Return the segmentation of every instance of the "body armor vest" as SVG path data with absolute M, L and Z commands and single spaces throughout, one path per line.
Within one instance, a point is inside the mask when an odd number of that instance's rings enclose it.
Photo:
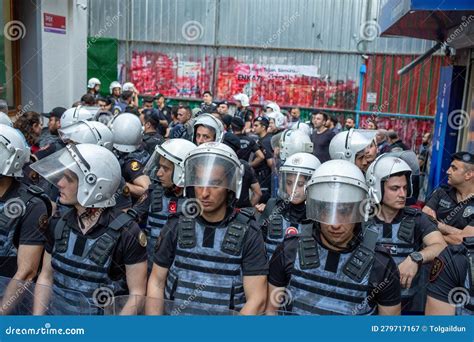
M 165 291 L 165 299 L 180 301 L 187 301 L 191 300 L 197 303 L 204 309 L 210 309 L 215 308 L 237 310 L 241 309 L 245 302 L 242 269 L 242 247 L 250 222 L 253 218 L 252 213 L 246 209 L 242 209 L 231 221 L 227 223 L 227 227 L 213 227 L 214 231 L 214 243 L 212 247 L 203 247 L 205 227 L 194 220 L 180 215 L 178 223 L 178 239 L 175 258 L 168 275 Z

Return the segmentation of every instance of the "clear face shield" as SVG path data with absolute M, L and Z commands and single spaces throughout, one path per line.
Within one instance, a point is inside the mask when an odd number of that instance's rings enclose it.
M 373 130 L 354 129 L 352 134 L 351 145 L 356 154 L 365 151 L 365 149 L 371 146 L 372 142 L 375 142 L 376 134 L 377 136 L 377 131 Z
M 306 198 L 305 191 L 305 187 L 311 176 L 304 174 L 300 172 L 290 171 L 280 171 L 279 182 L 279 187 L 278 194 L 281 199 L 297 204 L 303 203 Z
M 362 222 L 364 218 L 364 211 L 360 209 L 361 204 L 367 197 L 367 192 L 362 188 L 352 184 L 337 182 L 323 182 L 319 183 L 310 184 L 307 189 L 306 210 L 308 218 L 323 223 L 333 225 L 346 224 Z
M 115 197 L 110 198 L 111 194 L 115 192 L 118 185 L 119 181 L 107 177 L 99 178 L 91 171 L 91 166 L 83 157 L 75 145 L 67 145 L 66 147 L 32 164 L 30 167 L 54 186 L 59 188 L 58 182 L 63 181 L 68 183 L 77 182 L 77 202 L 84 207 L 109 207 L 115 205 Z M 114 186 L 116 188 L 111 190 Z
M 214 154 L 199 154 L 189 157 L 185 162 L 185 187 L 214 187 L 225 188 L 232 191 L 238 196 L 239 194 L 242 181 L 242 172 L 241 165 L 237 165 L 236 162 L 226 157 Z
M 159 181 L 157 174 L 157 173 L 159 169 L 159 163 L 161 156 L 157 151 L 154 151 L 153 153 L 146 164 L 143 170 L 143 173 L 148 176 L 149 176 L 152 181 Z

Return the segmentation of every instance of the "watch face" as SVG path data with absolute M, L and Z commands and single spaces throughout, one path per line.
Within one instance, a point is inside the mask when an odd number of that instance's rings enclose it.
M 411 252 L 410 256 L 414 261 L 419 263 L 420 262 L 424 259 L 423 258 L 421 254 L 422 253 L 416 252 L 412 253 Z

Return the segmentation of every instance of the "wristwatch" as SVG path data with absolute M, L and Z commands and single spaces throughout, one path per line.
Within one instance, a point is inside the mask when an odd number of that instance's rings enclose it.
M 419 265 L 421 265 L 423 262 L 423 255 L 419 252 L 412 252 L 409 256 L 411 259 Z

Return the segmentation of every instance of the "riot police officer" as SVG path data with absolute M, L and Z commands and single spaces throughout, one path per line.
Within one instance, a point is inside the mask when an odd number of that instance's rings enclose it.
M 270 259 L 278 244 L 282 242 L 286 231 L 292 227 L 298 231 L 302 230 L 302 225 L 307 224 L 312 225 L 311 221 L 306 220 L 305 193 L 305 187 L 314 172 L 321 164 L 315 156 L 309 153 L 300 152 L 291 155 L 279 169 L 279 183 L 278 198 L 272 198 L 268 201 L 262 214 L 259 218 L 259 222 L 264 236 L 267 254 Z
M 351 128 L 350 130 L 338 133 L 332 139 L 329 146 L 329 153 L 332 159 L 340 159 L 349 161 L 356 164 L 365 174 L 370 164 L 374 161 L 377 156 L 377 145 L 375 139 L 376 135 L 376 131 L 371 130 L 353 129 Z
M 376 230 L 378 235 L 377 244 L 388 249 L 398 266 L 402 289 L 402 309 L 406 312 L 422 312 L 424 307 L 424 287 L 420 278 L 422 265 L 431 262 L 446 246 L 441 234 L 436 228 L 436 224 L 428 216 L 419 210 L 406 206 L 406 199 L 411 196 L 412 188 L 411 178 L 412 170 L 408 164 L 399 158 L 387 155 L 380 155 L 370 166 L 366 175 L 367 182 L 371 199 L 376 206 L 373 218 L 369 222 Z
M 30 160 L 30 152 L 25 139 L 19 131 L 9 126 L 0 124 L 0 276 L 14 278 L 21 281 L 31 280 L 36 277 L 46 239 L 45 234 L 51 212 L 51 204 L 49 198 L 43 193 L 42 189 L 36 186 L 28 186 L 19 181 L 23 176 L 23 166 Z M 9 288 L 14 293 L 16 289 Z M 9 298 L 8 294 L 3 298 Z
M 236 102 L 236 111 L 234 115 L 236 117 L 238 117 L 244 121 L 245 123 L 243 130 L 243 133 L 247 134 L 251 132 L 254 118 L 254 112 L 248 108 L 250 104 L 249 98 L 246 94 L 240 93 L 233 96 L 233 97 Z
M 150 184 L 149 177 L 143 173 L 143 169 L 147 162 L 150 156 L 143 148 L 142 144 L 143 134 L 143 128 L 138 117 L 133 114 L 127 113 L 123 113 L 113 119 L 109 125 L 109 127 L 112 132 L 114 141 L 113 145 L 114 151 L 120 163 L 122 171 L 122 175 L 133 199 L 137 199 L 146 193 Z
M 457 245 L 449 245 L 433 262 L 429 278 L 429 283 L 427 289 L 426 315 L 474 315 L 474 280 L 472 276 L 474 269 L 474 236 L 464 237 L 463 244 Z
M 80 121 L 63 129 L 59 129 L 59 134 L 62 140 L 65 144 L 82 144 L 84 143 L 102 146 L 110 150 L 113 150 L 113 135 L 110 129 L 102 123 L 95 121 Z M 120 185 L 116 194 L 116 201 L 115 208 L 124 210 L 132 207 L 132 202 L 129 190 L 125 180 L 122 175 Z
M 70 108 L 65 111 L 62 115 L 60 121 L 60 127 L 63 129 L 77 122 L 84 120 L 94 120 L 96 114 L 82 106 L 80 104 L 79 106 Z
M 460 244 L 463 238 L 474 235 L 474 154 L 467 152 L 459 152 L 454 154 L 450 167 L 447 171 L 448 179 L 448 184 L 442 186 L 434 191 L 423 209 L 423 211 L 437 220 L 438 224 L 438 228 L 442 233 L 445 240 L 448 244 Z
M 194 123 L 193 128 L 193 142 L 198 146 L 203 143 L 208 142 L 222 142 L 224 135 L 224 127 L 220 119 L 211 114 L 204 113 L 199 116 Z
M 366 199 L 368 191 L 363 174 L 354 164 L 343 160 L 332 160 L 324 163 L 315 171 L 307 186 L 306 213 L 309 219 L 316 221 L 313 225 L 295 235 L 296 231 L 290 231 L 283 242 L 276 250 L 270 262 L 268 299 L 267 300 L 267 311 L 271 314 L 280 309 L 303 315 L 313 314 L 366 315 L 378 313 L 380 315 L 395 315 L 400 313 L 400 288 L 399 273 L 393 260 L 385 250 L 376 246 L 377 232 L 369 226 L 359 223 L 364 219 L 360 207 Z
M 54 292 L 64 297 L 66 302 L 65 307 L 60 308 L 63 313 L 76 314 L 75 297 L 71 290 L 76 290 L 78 295 L 86 297 L 91 305 L 89 314 L 100 314 L 104 298 L 119 294 L 144 295 L 146 291 L 146 237 L 134 221 L 135 216 L 114 208 L 116 192 L 120 183 L 120 165 L 113 153 L 103 147 L 90 144 L 71 145 L 35 163 L 31 167 L 48 181 L 58 187 L 60 194 L 60 204 L 72 206 L 61 218 L 51 224 L 51 237 L 46 246 L 42 269 L 37 282 L 41 285 L 52 286 Z M 35 295 L 34 313 L 43 315 L 49 294 L 40 287 Z M 55 314 L 54 306 L 49 313 Z
M 245 209 L 235 210 L 234 203 L 241 193 L 242 168 L 237 156 L 231 148 L 221 143 L 211 143 L 201 144 L 189 154 L 185 161 L 185 192 L 195 190 L 195 204 L 184 207 L 181 214 L 171 216 L 161 232 L 155 251 L 153 269 L 149 279 L 148 296 L 160 299 L 179 301 L 186 301 L 192 294 L 194 303 L 199 304 L 204 310 L 213 308 L 239 310 L 243 314 L 256 314 L 263 311 L 265 305 L 268 265 L 264 247 L 263 237 L 251 212 Z M 149 307 L 149 313 L 160 313 L 159 308 Z
M 157 239 L 170 214 L 175 214 L 181 212 L 185 199 L 183 195 L 184 175 L 184 161 L 187 154 L 197 147 L 187 139 L 181 139 L 177 138 L 166 141 L 162 144 L 155 147 L 155 151 L 152 155 L 145 168 L 145 173 L 150 174 L 150 178 L 154 180 L 150 186 L 150 203 L 146 231 L 148 242 L 147 246 L 149 263 L 152 267 L 153 259 L 153 254 Z

